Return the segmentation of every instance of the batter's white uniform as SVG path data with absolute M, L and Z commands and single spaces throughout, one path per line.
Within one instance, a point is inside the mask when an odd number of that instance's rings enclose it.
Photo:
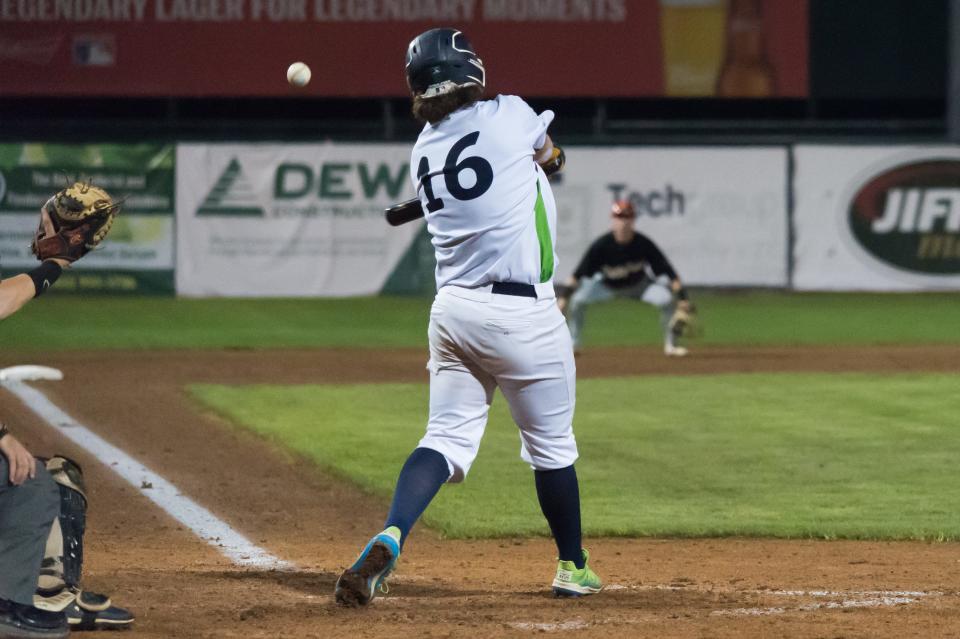
M 479 449 L 495 388 L 500 388 L 520 429 L 521 457 L 539 471 L 570 467 L 578 457 L 572 426 L 575 402 L 575 367 L 570 334 L 555 301 L 552 278 L 556 265 L 556 206 L 547 178 L 533 160 L 534 149 L 543 147 L 553 112 L 537 115 L 521 98 L 503 95 L 459 109 L 438 123 L 425 125 L 412 151 L 411 174 L 424 210 L 437 261 L 436 277 L 438 292 L 432 307 L 429 327 L 430 415 L 426 433 L 418 446 L 436 450 L 446 457 L 453 482 L 464 479 Z M 533 285 L 537 298 L 492 293 L 496 281 Z

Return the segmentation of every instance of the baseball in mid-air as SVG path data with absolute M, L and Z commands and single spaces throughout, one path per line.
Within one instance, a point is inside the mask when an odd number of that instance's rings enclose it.
M 303 62 L 298 61 L 291 64 L 287 70 L 287 80 L 292 86 L 303 87 L 307 85 L 311 78 L 311 71 L 308 65 Z

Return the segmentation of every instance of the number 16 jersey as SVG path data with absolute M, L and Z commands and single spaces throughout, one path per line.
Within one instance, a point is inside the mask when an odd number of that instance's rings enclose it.
M 556 207 L 548 180 L 533 158 L 534 150 L 544 146 L 547 128 L 555 116 L 549 109 L 538 116 L 520 97 L 499 95 L 494 99 L 474 103 L 423 129 L 412 151 L 410 170 L 415 189 L 423 206 L 437 261 L 436 282 L 438 290 L 447 285 L 474 288 L 496 282 L 513 282 L 532 284 L 550 281 L 556 268 Z

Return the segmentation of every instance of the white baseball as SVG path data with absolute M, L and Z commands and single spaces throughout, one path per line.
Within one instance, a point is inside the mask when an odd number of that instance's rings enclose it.
M 312 76 L 309 66 L 302 62 L 297 61 L 290 65 L 287 70 L 287 79 L 290 84 L 297 87 L 305 87 L 309 82 Z

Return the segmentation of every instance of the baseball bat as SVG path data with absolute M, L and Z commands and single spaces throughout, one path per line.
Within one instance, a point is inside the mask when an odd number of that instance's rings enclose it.
M 414 198 L 395 204 L 385 209 L 385 217 L 387 222 L 392 226 L 398 226 L 424 217 L 424 212 L 419 198 Z

